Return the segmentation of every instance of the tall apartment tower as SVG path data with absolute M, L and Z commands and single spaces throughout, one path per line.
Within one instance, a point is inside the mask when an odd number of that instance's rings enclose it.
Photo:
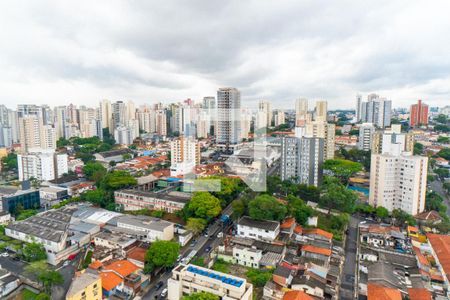
M 21 152 L 25 153 L 34 148 L 53 148 L 53 138 L 56 144 L 56 136 L 52 137 L 51 129 L 47 127 L 50 125 L 43 125 L 42 120 L 38 115 L 27 115 L 19 118 L 19 138 L 21 145 Z
M 355 112 L 356 122 L 357 122 L 361 121 L 362 101 L 362 95 L 358 94 L 356 96 L 356 107 Z
M 330 124 L 324 121 L 311 121 L 304 126 L 301 130 L 296 130 L 301 134 L 299 135 L 296 134 L 297 138 L 302 136 L 320 138 L 324 139 L 324 148 L 323 146 L 324 158 L 325 160 L 334 158 L 335 146 L 335 124 Z
M 285 137 L 282 139 L 281 158 L 281 180 L 294 180 L 298 183 L 317 186 L 322 182 L 322 166 L 324 158 L 323 155 L 324 140 L 322 138 L 304 137 L 299 138 L 295 137 Z
M 310 118 L 308 112 L 308 99 L 302 98 L 300 98 L 296 100 L 295 108 L 296 112 L 296 116 L 295 120 L 296 122 L 296 126 L 300 126 L 304 125 L 309 118 Z
M 241 120 L 240 111 L 241 105 L 240 92 L 235 88 L 220 88 L 217 93 L 217 132 L 216 141 L 218 148 L 222 151 L 232 152 L 238 148 L 239 148 L 241 141 Z
M 399 209 L 412 215 L 420 214 L 425 208 L 425 202 L 427 175 L 428 158 L 423 156 L 414 156 L 409 153 L 397 151 L 396 152 L 381 154 L 372 154 L 371 161 L 370 184 L 369 204 L 373 206 L 383 206 L 391 212 L 395 209 Z
M 35 178 L 41 181 L 52 180 L 60 177 L 64 174 L 68 172 L 68 158 L 67 154 L 58 154 L 51 150 L 38 150 L 25 154 L 20 154 L 17 156 L 19 181 L 27 180 L 31 178 Z
M 411 105 L 410 112 L 410 121 L 409 123 L 411 127 L 414 127 L 428 124 L 428 113 L 429 109 L 428 105 L 424 104 L 422 100 L 418 100 L 418 103 L 416 104 Z
M 402 133 L 400 125 L 394 124 L 390 129 L 377 131 L 373 134 L 372 149 L 371 149 L 373 154 L 377 154 L 390 153 L 398 147 L 402 152 L 408 152 L 413 153 L 415 137 L 413 132 Z
M 382 98 L 375 94 L 369 94 L 367 102 L 362 102 L 361 107 L 361 121 L 364 123 L 372 123 L 380 128 L 384 128 L 390 126 L 391 119 L 392 101 L 385 98 Z
M 285 114 L 283 110 L 276 110 L 274 113 L 274 124 L 275 126 L 279 126 L 286 123 L 285 116 Z
M 263 114 L 265 118 L 264 123 L 266 124 L 263 126 L 267 128 L 271 126 L 272 122 L 273 115 L 272 112 L 272 106 L 270 102 L 269 101 L 261 100 L 258 105 L 258 111 L 263 113 Z
M 195 139 L 191 138 L 182 137 L 179 138 L 172 141 L 170 145 L 171 147 L 171 176 L 185 175 L 192 172 L 194 167 L 200 164 L 200 147 L 198 143 Z
M 112 129 L 112 123 L 111 125 L 112 119 L 112 109 L 111 104 L 109 100 L 108 100 L 105 99 L 100 102 L 100 107 L 99 116 L 102 124 L 104 128 Z M 111 129 L 110 132 L 112 133 Z
M 371 123 L 364 123 L 359 127 L 359 131 L 358 148 L 359 150 L 370 151 L 372 147 L 373 141 L 373 136 L 375 132 L 375 126 Z
M 327 101 L 318 101 L 316 102 L 315 113 L 315 120 L 318 121 L 327 121 Z

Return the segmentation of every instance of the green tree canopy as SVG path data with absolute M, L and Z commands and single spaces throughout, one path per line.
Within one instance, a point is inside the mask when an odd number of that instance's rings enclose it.
M 96 189 L 94 190 L 90 190 L 83 192 L 80 196 L 80 197 L 82 201 L 86 201 L 98 206 L 105 207 L 110 201 L 108 200 L 110 200 L 108 196 L 103 189 Z
M 327 170 L 331 171 L 334 175 L 340 179 L 342 183 L 347 183 L 349 178 L 356 173 L 362 170 L 362 166 L 361 163 L 355 162 L 349 160 L 341 159 L 331 159 L 325 161 L 323 167 L 326 171 Z
M 449 144 L 450 142 L 450 137 L 443 136 L 439 136 L 437 140 L 438 143 Z
M 219 300 L 219 297 L 213 294 L 205 292 L 198 292 L 183 297 L 182 300 Z
M 439 177 L 439 179 L 443 181 L 443 180 L 449 176 L 449 169 L 445 168 L 439 168 L 435 170 L 434 169 L 434 173 Z
M 42 273 L 38 275 L 38 278 L 43 284 L 46 292 L 50 294 L 52 289 L 53 285 L 59 285 L 65 282 L 63 276 L 57 271 L 51 270 Z
M 137 181 L 129 172 L 121 170 L 116 170 L 106 174 L 102 179 L 98 185 L 101 188 L 107 191 L 112 191 L 123 188 L 133 186 L 137 184 Z
M 145 272 L 151 272 L 154 268 L 159 267 L 170 267 L 174 265 L 179 255 L 180 246 L 177 242 L 167 241 L 156 241 L 151 244 L 145 255 Z
M 388 217 L 389 215 L 389 211 L 385 208 L 381 206 L 377 206 L 379 207 L 376 207 L 375 213 L 378 218 L 383 219 Z
M 413 154 L 416 155 L 422 155 L 424 151 L 424 147 L 423 144 L 416 142 L 415 144 L 414 142 L 413 150 Z
M 39 243 L 33 242 L 25 245 L 23 249 L 23 254 L 26 260 L 30 262 L 33 262 L 47 259 L 47 254 L 45 249 L 43 245 Z
M 7 171 L 16 170 L 17 170 L 18 165 L 17 160 L 17 154 L 13 152 L 11 152 L 1 159 L 3 167 L 3 170 Z
M 335 178 L 327 176 L 324 181 L 324 183 L 321 188 L 321 195 L 319 203 L 322 206 L 328 208 L 330 213 L 332 209 L 336 209 L 343 212 L 352 213 L 354 209 L 357 196 L 354 192 L 348 189 Z
M 415 220 L 412 216 L 405 212 L 399 209 L 394 209 L 392 212 L 391 217 L 395 219 L 395 225 L 399 226 L 412 225 L 412 226 L 416 225 L 416 221 Z
M 287 212 L 287 208 L 284 204 L 280 203 L 272 196 L 265 194 L 258 196 L 254 199 L 250 201 L 248 206 L 249 212 L 250 217 L 256 220 L 274 220 L 279 221 L 283 220 L 286 216 Z
M 307 225 L 308 218 L 312 216 L 314 213 L 314 209 L 310 207 L 305 204 L 304 201 L 298 198 L 291 195 L 288 196 L 289 208 L 290 214 L 296 219 L 297 223 L 303 225 Z
M 188 218 L 187 221 L 186 225 L 186 229 L 190 230 L 191 231 L 195 234 L 197 234 L 203 231 L 206 227 L 207 223 L 205 219 L 197 218 Z
M 437 154 L 438 156 L 443 158 L 447 160 L 450 160 L 450 148 L 444 148 L 440 150 Z
M 104 176 L 107 172 L 106 168 L 100 163 L 96 162 L 88 162 L 83 168 L 83 174 L 90 180 L 97 182 Z
M 219 199 L 207 192 L 196 192 L 191 199 L 187 205 L 188 216 L 193 216 L 199 218 L 207 219 L 211 219 L 217 216 L 221 213 L 221 204 Z

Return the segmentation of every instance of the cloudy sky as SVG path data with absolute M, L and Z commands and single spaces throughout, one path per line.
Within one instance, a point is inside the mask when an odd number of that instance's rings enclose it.
M 260 99 L 272 100 L 275 107 L 293 108 L 295 98 L 327 99 L 331 108 L 350 108 L 354 106 L 355 94 L 376 92 L 393 100 L 395 107 L 406 106 L 420 97 L 433 106 L 450 105 L 450 1 L 323 1 L 319 0 L 303 1 L 242 1 L 191 0 L 187 1 L 27 1 L 0 1 L 0 103 L 13 107 L 20 103 L 46 103 L 50 105 L 77 104 L 96 105 L 100 99 L 121 100 L 134 100 L 137 104 L 177 101 L 189 98 L 196 99 L 215 94 L 218 87 L 231 86 L 241 89 L 244 105 L 251 107 Z

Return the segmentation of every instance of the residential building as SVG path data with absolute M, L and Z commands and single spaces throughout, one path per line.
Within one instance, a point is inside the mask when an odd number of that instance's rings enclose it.
M 371 162 L 370 183 L 369 203 L 374 206 L 382 206 L 386 208 L 391 212 L 395 209 L 400 209 L 412 215 L 420 214 L 425 208 L 425 200 L 428 162 L 428 158 L 421 156 L 414 156 L 409 153 L 398 151 L 396 153 L 372 154 Z
M 171 213 L 181 210 L 189 200 L 192 194 L 175 191 L 170 191 L 166 193 L 158 193 L 146 191 L 133 190 L 129 189 L 127 190 L 120 190 L 114 192 L 115 203 L 121 206 L 125 210 L 140 210 L 145 208 L 153 210 L 162 210 Z
M 216 143 L 219 149 L 223 151 L 233 151 L 240 147 L 241 140 L 241 117 L 240 113 L 241 105 L 241 96 L 239 91 L 235 88 L 220 88 L 217 93 L 217 128 Z
M 393 124 L 391 130 L 378 131 L 374 132 L 372 139 L 372 153 L 376 154 L 389 153 L 398 147 L 405 152 L 413 152 L 415 139 L 413 132 L 401 133 L 400 128 Z
M 272 123 L 273 116 L 272 113 L 272 106 L 270 102 L 265 100 L 261 100 L 258 105 L 258 111 L 262 113 L 261 123 L 262 127 L 267 127 L 265 128 L 271 127 Z
M 185 175 L 193 172 L 194 167 L 200 164 L 200 146 L 197 140 L 190 137 L 181 136 L 180 138 L 175 139 L 170 143 L 171 149 L 171 176 Z
M 324 145 L 323 149 L 324 155 L 324 160 L 330 159 L 334 159 L 335 145 L 335 124 L 330 124 L 325 121 L 312 121 L 307 123 L 306 123 L 304 127 L 303 134 L 299 135 L 296 133 L 296 137 L 308 136 L 306 137 L 322 138 L 324 141 Z
M 385 98 L 381 98 L 381 97 L 375 94 L 370 94 L 367 101 L 361 103 L 361 121 L 364 123 L 372 123 L 380 128 L 384 128 L 390 126 L 391 118 L 392 101 Z
M 139 240 L 147 242 L 153 242 L 157 240 L 163 240 L 168 241 L 174 239 L 174 223 L 169 222 L 161 219 L 151 217 L 143 216 L 132 216 L 124 215 L 117 218 L 117 223 L 116 225 L 119 230 L 122 228 L 131 230 L 133 232 L 137 232 Z
M 54 180 L 54 179 L 62 177 L 62 175 L 68 172 L 68 155 L 64 153 L 56 153 L 52 150 L 32 149 L 30 153 L 17 155 L 19 181 L 28 180 L 32 178 L 42 181 Z
M 356 122 L 362 121 L 361 120 L 362 104 L 362 95 L 358 94 L 356 96 L 356 105 L 355 114 Z
M 19 119 L 19 138 L 21 145 L 21 149 L 22 153 L 25 153 L 31 149 L 35 148 L 52 149 L 56 149 L 56 134 L 54 129 L 49 125 L 44 125 L 43 120 L 36 115 L 30 115 L 20 118 Z
M 12 299 L 10 298 L 15 296 L 11 294 L 11 293 L 18 288 L 21 283 L 21 282 L 20 278 L 6 270 L 0 267 L 0 298 L 3 299 Z
M 370 300 L 381 300 L 379 299 L 388 300 L 403 300 L 402 295 L 400 291 L 398 289 L 387 287 L 380 285 L 372 283 L 369 283 L 367 289 L 367 299 Z
M 245 216 L 240 218 L 237 224 L 237 229 L 236 236 L 246 238 L 269 241 L 274 241 L 277 237 L 280 232 L 280 226 L 279 222 L 266 220 L 254 220 L 249 217 Z
M 172 276 L 168 281 L 168 300 L 180 300 L 183 296 L 192 294 L 198 292 L 208 292 L 218 296 L 220 299 L 235 300 L 249 300 L 253 299 L 253 284 L 247 283 L 246 279 L 215 271 L 205 268 L 193 265 L 184 265 L 180 264 L 172 270 Z
M 66 300 L 101 300 L 103 295 L 102 294 L 102 284 L 100 275 L 96 273 L 88 271 L 84 271 L 83 273 L 73 278 L 72 282 L 66 295 Z
M 132 144 L 135 138 L 137 137 L 135 133 L 135 127 L 133 126 L 119 126 L 114 129 L 114 137 L 117 144 L 124 145 L 128 145 Z
M 311 118 L 308 112 L 308 99 L 302 98 L 300 98 L 296 100 L 295 109 L 295 116 L 296 126 L 303 126 L 308 120 L 309 122 Z
M 411 105 L 410 112 L 410 118 L 409 123 L 411 127 L 414 127 L 424 125 L 428 125 L 428 113 L 429 109 L 427 105 L 422 102 L 422 100 L 418 100 L 417 104 L 415 104 Z
M 375 126 L 371 123 L 363 123 L 359 128 L 359 133 L 358 148 L 359 150 L 370 151 L 372 147 L 373 133 L 374 135 L 375 130 Z
M 327 120 L 327 101 L 316 101 L 315 114 L 315 120 L 318 121 L 322 121 L 326 122 Z
M 322 166 L 324 159 L 324 138 L 304 137 L 299 138 L 295 137 L 283 137 L 281 148 L 281 165 L 280 167 L 282 180 L 293 180 L 299 183 L 317 186 L 321 183 L 322 177 Z
M 274 113 L 274 126 L 276 127 L 286 123 L 285 116 L 285 114 L 283 110 L 276 110 Z
M 432 254 L 434 259 L 435 264 L 436 264 L 443 276 L 444 284 L 446 288 L 447 292 L 446 296 L 450 298 L 450 246 L 449 248 L 450 242 L 450 235 L 444 235 L 436 234 L 428 233 L 427 237 L 432 250 Z

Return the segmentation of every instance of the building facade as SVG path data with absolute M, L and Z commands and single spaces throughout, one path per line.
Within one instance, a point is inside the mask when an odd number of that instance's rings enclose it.
M 68 172 L 68 155 L 64 153 L 56 153 L 52 150 L 36 150 L 36 152 L 31 152 L 27 154 L 20 154 L 17 156 L 18 166 L 18 173 L 20 181 L 28 180 L 32 178 L 42 181 L 47 181 L 62 177 L 62 175 Z
M 428 105 L 425 104 L 420 100 L 419 99 L 417 104 L 411 105 L 410 112 L 410 118 L 409 123 L 411 127 L 414 127 L 428 124 L 428 115 L 429 109 Z
M 241 105 L 241 98 L 240 91 L 235 88 L 220 88 L 217 93 L 217 128 L 216 143 L 219 149 L 223 151 L 230 151 L 232 152 L 238 148 L 241 142 L 241 117 L 240 113 Z
M 375 131 L 375 126 L 371 123 L 362 123 L 359 129 L 358 150 L 370 151 L 372 147 L 373 139 L 373 135 Z

